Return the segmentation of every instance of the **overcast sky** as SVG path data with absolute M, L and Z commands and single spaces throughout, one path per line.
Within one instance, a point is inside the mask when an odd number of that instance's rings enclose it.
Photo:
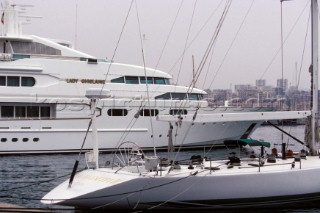
M 139 32 L 145 35 L 144 46 L 147 67 L 157 68 L 173 75 L 173 82 L 188 86 L 192 79 L 192 54 L 194 58 L 194 66 L 198 67 L 213 35 L 224 8 L 227 0 L 136 0 L 133 4 L 129 14 L 127 22 L 114 59 L 115 62 L 139 65 L 143 65 Z M 276 80 L 281 78 L 281 27 L 281 7 L 280 0 L 233 0 L 220 31 L 213 49 L 213 54 L 210 54 L 198 80 L 196 86 L 203 89 L 227 89 L 232 87 L 236 84 L 255 84 L 256 79 L 266 79 L 268 85 L 275 86 Z M 35 6 L 28 9 L 28 15 L 42 16 L 42 19 L 38 19 L 23 27 L 24 33 L 38 35 L 43 37 L 68 40 L 75 44 L 76 49 L 100 58 L 107 58 L 111 59 L 114 53 L 120 33 L 131 4 L 131 0 L 16 0 L 15 3 L 22 4 L 31 4 Z M 284 48 L 284 78 L 288 79 L 289 85 L 296 86 L 300 75 L 299 89 L 309 89 L 310 77 L 308 70 L 310 63 L 310 26 L 308 29 L 308 19 L 310 12 L 310 0 L 283 1 L 283 36 L 285 41 Z M 178 58 L 183 54 L 185 46 L 190 46 L 185 52 L 182 65 Z M 164 46 L 176 16 L 177 18 L 166 46 Z M 306 33 L 307 37 L 305 49 L 304 48 Z M 164 52 L 160 59 L 160 55 L 164 47 Z M 137 13 L 139 17 L 140 25 L 138 24 Z M 203 29 L 199 34 L 199 30 L 205 25 Z M 304 61 L 301 66 L 302 56 Z M 191 40 L 195 41 L 190 45 Z

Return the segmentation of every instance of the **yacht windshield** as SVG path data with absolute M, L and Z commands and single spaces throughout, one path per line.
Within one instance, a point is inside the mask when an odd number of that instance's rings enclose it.
M 61 50 L 56 49 L 45 45 L 40 43 L 34 42 L 16 41 L 9 41 L 11 42 L 6 42 L 5 47 L 6 45 L 8 49 L 8 43 L 12 44 L 11 45 L 12 51 L 13 53 L 24 54 L 30 54 L 49 55 L 61 55 Z

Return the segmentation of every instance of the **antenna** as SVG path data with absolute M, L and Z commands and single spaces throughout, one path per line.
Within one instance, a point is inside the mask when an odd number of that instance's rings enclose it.
M 6 36 L 10 35 L 11 36 L 15 36 L 19 37 L 21 34 L 21 25 L 26 23 L 30 23 L 32 19 L 41 18 L 43 17 L 38 16 L 20 15 L 26 13 L 26 8 L 34 7 L 32 6 L 34 5 L 19 4 L 15 4 L 9 3 L 11 2 L 7 0 L 5 1 L 4 2 L 4 6 L 1 2 L 2 16 L 1 14 L 2 31 L 2 35 Z
M 75 35 L 74 48 L 77 49 L 77 40 L 78 34 L 77 36 L 78 30 L 78 0 L 76 0 L 75 16 Z

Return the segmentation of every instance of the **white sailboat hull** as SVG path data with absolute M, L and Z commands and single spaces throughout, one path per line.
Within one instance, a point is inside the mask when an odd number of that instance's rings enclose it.
M 301 170 L 297 161 L 295 168 L 291 168 L 292 159 L 284 160 L 280 160 L 275 164 L 268 164 L 260 168 L 260 173 L 258 167 L 246 166 L 235 167 L 231 169 L 222 170 L 225 165 L 222 165 L 221 170 L 213 171 L 198 169 L 175 172 L 174 170 L 170 174 L 154 175 L 133 175 L 111 172 L 106 169 L 101 169 L 97 171 L 89 170 L 80 173 L 78 179 L 75 176 L 75 180 L 71 187 L 67 189 L 67 182 L 59 186 L 44 197 L 42 202 L 74 206 L 91 209 L 110 208 L 132 209 L 175 208 L 228 208 L 272 206 L 283 205 L 288 203 L 300 205 L 311 200 L 320 199 L 320 186 L 317 181 L 320 174 L 319 166 L 320 162 L 319 157 L 308 157 L 308 160 L 303 160 Z

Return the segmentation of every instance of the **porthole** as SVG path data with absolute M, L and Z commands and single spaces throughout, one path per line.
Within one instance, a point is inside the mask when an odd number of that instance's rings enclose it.
M 126 109 L 109 109 L 107 112 L 108 115 L 111 116 L 127 116 L 128 112 L 128 110 Z
M 7 138 L 1 138 L 1 142 L 7 142 Z
M 12 142 L 17 142 L 18 140 L 18 138 L 12 138 Z
M 187 110 L 183 109 L 171 109 L 169 112 L 170 115 L 181 115 L 179 114 L 183 115 L 186 115 L 187 114 Z
M 144 109 L 140 110 L 140 115 L 143 116 L 157 116 L 159 114 L 159 110 L 157 109 Z
M 39 140 L 39 138 L 33 138 L 34 143 L 35 142 L 38 142 Z
M 24 142 L 28 142 L 29 139 L 27 138 L 23 138 L 22 141 Z

